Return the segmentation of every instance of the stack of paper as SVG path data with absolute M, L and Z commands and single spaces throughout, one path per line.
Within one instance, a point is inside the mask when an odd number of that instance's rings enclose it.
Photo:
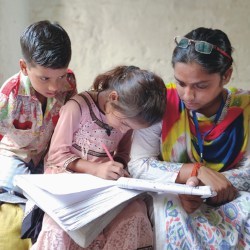
M 36 204 L 49 215 L 66 231 L 73 231 L 82 227 L 103 215 L 114 208 L 134 198 L 143 193 L 148 191 L 198 195 L 205 197 L 213 196 L 210 187 L 206 186 L 193 187 L 181 184 L 171 183 L 164 184 L 162 183 L 157 183 L 153 181 L 121 177 L 116 181 L 106 180 L 87 174 L 40 174 L 36 175 L 20 175 L 15 177 L 15 184 L 23 190 L 25 196 Z

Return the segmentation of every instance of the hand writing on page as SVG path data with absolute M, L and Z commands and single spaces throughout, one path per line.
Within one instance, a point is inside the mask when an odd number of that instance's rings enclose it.
M 123 164 L 118 162 L 113 161 L 109 161 L 107 162 L 98 164 L 96 167 L 94 174 L 96 176 L 104 179 L 115 180 L 116 180 L 121 177 L 129 177 L 129 175 L 127 171 L 123 169 Z
M 187 213 L 191 213 L 193 212 L 200 207 L 203 202 L 203 199 L 199 197 L 201 196 L 191 195 L 179 195 L 180 200 L 182 205 L 184 209 Z M 194 177 L 190 177 L 187 181 L 186 184 L 192 186 L 198 186 L 199 184 L 199 180 L 197 177 L 193 176 Z

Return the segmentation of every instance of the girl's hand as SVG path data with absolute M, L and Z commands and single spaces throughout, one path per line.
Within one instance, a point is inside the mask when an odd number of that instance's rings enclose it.
M 193 177 L 189 177 L 186 183 L 186 185 L 193 186 L 193 187 L 198 186 L 200 181 L 199 180 L 196 176 L 191 176 Z
M 98 164 L 94 172 L 94 175 L 101 178 L 106 179 L 112 180 L 116 180 L 121 177 L 129 177 L 129 175 L 127 171 L 123 169 L 123 164 L 118 162 L 113 161 L 109 161 L 107 162 Z
M 63 168 L 59 167 L 55 165 L 49 165 L 51 166 L 46 166 L 44 173 L 45 174 L 55 174 L 68 172 Z
M 207 199 L 207 202 L 212 205 L 218 205 L 226 203 L 231 201 L 235 199 L 237 195 L 238 191 L 224 175 L 220 173 L 203 166 L 199 170 L 197 178 L 205 185 L 207 185 L 211 187 L 217 194 L 215 197 L 210 197 L 212 198 Z
M 187 213 L 191 213 L 193 212 L 201 206 L 202 203 L 203 205 L 203 200 L 200 196 L 194 195 L 179 195 L 179 196 L 182 206 Z

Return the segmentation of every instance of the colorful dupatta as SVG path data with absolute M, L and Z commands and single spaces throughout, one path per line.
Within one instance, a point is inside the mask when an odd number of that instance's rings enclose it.
M 233 88 L 228 91 L 228 95 L 221 115 L 217 124 L 213 124 L 213 117 L 208 118 L 198 113 L 199 131 L 203 134 L 210 130 L 212 131 L 204 138 L 203 145 L 203 156 L 205 165 L 210 168 L 221 172 L 235 167 L 236 164 L 242 159 L 247 147 L 249 130 L 250 108 L 250 93 L 248 92 Z M 166 85 L 167 91 L 167 105 L 165 114 L 163 119 L 162 132 L 162 156 L 165 161 L 186 163 L 191 162 L 200 162 L 200 150 L 198 145 L 196 131 L 192 116 L 183 103 L 179 98 L 175 84 L 170 83 Z

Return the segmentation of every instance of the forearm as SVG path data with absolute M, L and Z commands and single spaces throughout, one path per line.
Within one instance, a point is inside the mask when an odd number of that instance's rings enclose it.
M 69 172 L 84 173 L 94 175 L 96 175 L 96 169 L 99 164 L 100 163 L 94 162 L 93 162 L 81 159 L 77 159 L 68 164 L 68 167 L 67 165 L 66 170 L 71 171 Z
M 180 168 L 181 170 L 182 164 L 180 163 L 172 163 L 161 161 L 154 157 L 149 157 L 151 158 L 145 158 L 139 159 L 135 161 L 130 161 L 128 165 L 129 167 L 129 172 L 132 177 L 137 178 L 143 179 L 156 180 L 160 182 L 176 182 L 176 179 L 178 175 Z
M 183 164 L 179 172 L 175 182 L 178 183 L 182 184 L 186 184 L 187 180 L 191 177 L 191 173 L 193 169 L 194 165 L 194 163 L 186 163 L 184 164 Z

